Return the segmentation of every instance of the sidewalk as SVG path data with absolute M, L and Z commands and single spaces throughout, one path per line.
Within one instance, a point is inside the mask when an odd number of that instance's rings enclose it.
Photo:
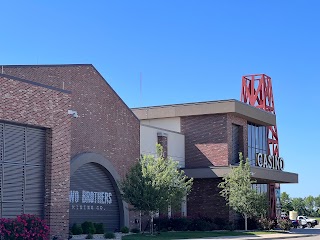
M 317 236 L 313 234 L 305 234 L 287 233 L 276 233 L 274 234 L 265 234 L 250 236 L 233 236 L 217 237 L 201 238 L 187 239 L 190 240 L 207 240 L 212 239 L 217 240 L 228 239 L 245 240 L 249 240 L 262 239 L 260 240 L 267 239 L 281 239 L 300 238 L 304 238 L 306 237 Z M 185 240 L 183 239 L 176 239 L 179 240 Z
M 301 238 L 305 238 L 314 236 L 318 236 L 319 235 L 311 234 L 307 234 L 287 233 L 275 233 L 273 234 L 265 234 L 248 236 L 234 236 L 214 237 L 201 238 L 185 239 L 175 239 L 178 240 L 224 240 L 228 239 L 243 240 L 251 240 L 262 239 L 260 240 L 269 239 L 282 239 Z M 81 235 L 83 236 L 76 236 L 70 240 L 85 240 L 85 235 Z M 116 233 L 116 238 L 113 240 L 121 240 L 121 233 Z M 96 235 L 94 239 L 104 239 L 102 234 L 101 236 Z M 320 240 L 320 235 L 319 238 Z

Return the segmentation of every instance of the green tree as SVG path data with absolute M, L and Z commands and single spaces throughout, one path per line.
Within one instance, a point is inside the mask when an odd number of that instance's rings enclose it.
M 314 201 L 315 200 L 316 215 L 319 217 L 320 215 L 320 195 L 316 197 L 315 197 Z
M 298 212 L 298 215 L 308 215 L 308 211 L 306 210 L 305 203 L 303 198 L 292 198 L 292 206 L 294 210 Z
M 257 216 L 263 218 L 267 216 L 268 202 L 268 198 L 267 193 L 258 193 L 254 194 L 253 206 L 256 212 L 252 215 L 254 216 Z
M 310 216 L 314 216 L 315 214 L 315 200 L 313 196 L 309 195 L 308 197 L 304 198 L 305 207 L 307 211 L 308 211 Z
M 178 163 L 169 158 L 168 160 L 163 157 L 163 152 L 162 148 L 158 143 L 157 148 L 157 155 L 142 155 L 139 160 L 128 172 L 120 184 L 123 199 L 132 205 L 137 210 L 149 212 L 151 223 L 151 231 L 153 234 L 153 221 L 154 213 L 157 211 L 166 209 L 169 205 L 174 206 L 181 203 L 183 197 L 187 195 L 191 190 L 193 179 L 187 178 L 183 171 L 178 169 Z
M 282 211 L 284 211 L 288 213 L 288 212 L 293 210 L 292 203 L 292 201 L 288 194 L 286 192 L 282 192 L 281 195 L 280 199 Z
M 238 167 L 233 167 L 228 175 L 225 176 L 219 186 L 222 190 L 220 191 L 220 195 L 224 197 L 227 203 L 232 209 L 241 214 L 242 214 L 245 219 L 245 230 L 247 230 L 247 217 L 260 216 L 266 211 L 266 196 L 259 194 L 256 190 L 252 189 L 252 184 L 257 182 L 251 178 L 251 172 L 248 158 L 244 164 L 242 153 L 239 153 L 239 158 L 240 162 Z

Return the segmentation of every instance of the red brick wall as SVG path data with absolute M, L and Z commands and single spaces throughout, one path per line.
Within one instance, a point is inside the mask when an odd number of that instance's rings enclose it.
M 123 177 L 128 170 L 139 157 L 140 153 L 140 122 L 132 112 L 92 65 L 87 64 L 83 65 L 21 66 L 4 66 L 4 74 L 10 75 L 64 89 L 71 91 L 71 105 L 69 109 L 74 110 L 78 112 L 79 118 L 72 118 L 71 123 L 71 159 L 78 154 L 85 152 L 94 152 L 102 155 L 111 162 L 118 173 Z M 131 224 L 134 220 L 134 217 L 130 215 Z
M 217 187 L 221 179 L 215 178 L 216 179 L 211 179 L 194 179 L 193 185 L 191 193 L 187 196 L 187 215 L 192 217 L 203 216 L 214 218 L 221 218 L 229 220 L 229 209 L 226 205 L 225 199 L 218 194 L 222 190 Z
M 245 158 L 247 155 L 247 120 L 238 117 L 232 114 L 216 114 L 214 115 L 205 115 L 182 117 L 181 120 L 181 131 L 185 136 L 185 142 L 186 168 L 214 166 L 227 166 L 231 163 L 232 153 L 232 124 L 241 125 L 243 134 L 241 138 L 242 142 L 242 151 Z
M 70 94 L 6 78 L 0 76 L 0 119 L 14 123 L 19 123 L 47 128 L 47 157 L 45 165 L 46 172 L 45 181 L 45 217 L 51 229 L 51 234 L 56 234 L 65 237 L 68 232 L 69 212 L 69 184 L 70 166 L 69 162 L 70 158 L 70 132 L 71 122 L 67 112 L 70 106 Z
M 215 115 L 205 115 L 182 117 L 181 120 L 181 131 L 185 136 L 185 154 L 186 168 L 200 167 L 215 166 L 223 166 L 228 165 L 228 147 L 227 124 L 227 114 L 217 114 Z
M 242 136 L 239 137 L 242 142 L 242 149 L 244 156 L 247 156 L 247 121 L 232 114 L 216 114 L 214 115 L 204 115 L 184 117 L 181 118 L 181 130 L 184 135 L 185 133 L 186 168 L 191 168 L 215 166 L 227 166 L 231 163 L 232 153 L 232 124 L 236 124 L 242 126 Z M 192 191 L 187 200 L 187 212 L 188 216 L 207 216 L 213 218 L 219 217 L 228 220 L 233 220 L 233 214 L 229 210 L 223 197 L 221 197 L 219 193 L 221 189 L 217 187 L 221 179 L 219 178 L 214 178 L 210 179 L 194 179 Z
M 140 136 L 140 124 L 138 119 L 92 65 L 88 64 L 82 65 L 22 66 L 4 66 L 4 74 L 6 74 L 65 89 L 71 91 L 71 109 L 78 112 L 80 118 L 72 119 L 71 128 L 71 154 L 72 158 L 76 155 L 83 152 L 95 152 L 101 154 L 112 163 L 119 174 L 123 176 L 132 164 L 139 158 L 140 150 L 139 146 Z

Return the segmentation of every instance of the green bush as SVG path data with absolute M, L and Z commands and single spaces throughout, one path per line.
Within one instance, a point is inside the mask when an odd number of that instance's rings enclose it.
M 134 228 L 130 230 L 132 231 L 130 232 L 135 233 L 140 233 L 140 230 L 138 228 Z
M 215 223 L 217 227 L 217 229 L 226 230 L 226 229 L 229 224 L 229 223 L 226 219 L 218 217 L 217 217 L 213 219 L 213 223 Z
M 190 230 L 195 231 L 208 231 L 215 230 L 213 229 L 215 224 L 213 222 L 206 220 L 208 219 L 196 218 L 198 219 L 193 219 L 192 227 L 190 227 Z
M 244 230 L 244 219 L 242 218 L 234 222 L 230 222 L 225 219 L 221 218 L 215 218 L 196 216 L 198 217 L 179 217 L 170 219 L 166 217 L 162 217 L 154 219 L 154 222 L 156 226 L 157 231 L 173 231 L 171 230 L 178 231 L 202 231 L 223 230 L 228 230 L 232 231 L 236 229 Z M 248 229 L 258 229 L 258 221 L 255 219 L 248 219 Z
M 93 236 L 90 232 L 86 237 L 86 239 L 93 239 Z
M 159 217 L 154 219 L 154 223 L 156 227 L 155 229 L 158 231 L 168 231 L 172 230 L 171 223 L 171 219 L 170 219 L 167 217 Z
M 129 228 L 125 226 L 121 228 L 120 231 L 122 233 L 129 233 Z
M 188 230 L 188 226 L 189 226 L 191 221 L 189 219 L 182 217 L 180 218 L 171 218 L 170 225 L 172 230 L 177 231 L 184 231 Z
M 248 218 L 247 220 L 247 224 L 248 230 L 254 230 L 259 228 L 259 224 L 257 219 L 253 218 Z M 236 229 L 243 230 L 245 229 L 245 221 L 243 217 L 239 218 L 236 222 Z
M 104 238 L 107 239 L 111 239 L 115 238 L 115 234 L 111 232 L 107 232 L 104 234 Z
M 278 222 L 278 226 L 283 230 L 290 230 L 292 226 L 292 224 L 291 220 L 287 219 L 280 219 Z
M 96 230 L 93 223 L 88 221 L 85 221 L 85 222 L 81 224 L 83 231 L 84 234 L 95 234 L 96 232 Z
M 71 233 L 74 235 L 79 235 L 83 233 L 83 229 L 82 229 L 81 225 L 74 223 L 71 229 Z
M 232 222 L 230 220 L 227 226 L 226 225 L 226 230 L 233 231 L 236 229 L 236 225 Z
M 94 228 L 95 226 L 96 232 L 94 233 L 99 234 L 103 234 L 104 232 L 104 230 L 103 223 L 94 223 Z

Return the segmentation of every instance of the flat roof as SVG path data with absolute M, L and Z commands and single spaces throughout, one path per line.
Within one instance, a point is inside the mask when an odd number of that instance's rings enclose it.
M 277 170 L 269 169 L 253 166 L 251 166 L 252 178 L 257 181 L 257 183 L 298 183 L 298 174 L 294 173 Z M 196 168 L 188 168 L 182 169 L 188 177 L 199 178 L 221 178 L 225 176 L 230 172 L 232 167 L 238 167 L 236 166 L 227 166 L 225 167 L 218 167 Z
M 199 102 L 179 104 L 166 105 L 145 107 L 139 108 L 132 108 L 132 110 L 137 117 L 141 120 L 145 120 L 166 118 L 179 117 L 200 115 L 217 114 L 223 114 L 230 113 L 242 118 L 247 119 L 248 121 L 262 125 L 276 125 L 276 116 L 273 114 L 249 105 L 234 99 L 229 100 L 209 101 L 203 102 Z

